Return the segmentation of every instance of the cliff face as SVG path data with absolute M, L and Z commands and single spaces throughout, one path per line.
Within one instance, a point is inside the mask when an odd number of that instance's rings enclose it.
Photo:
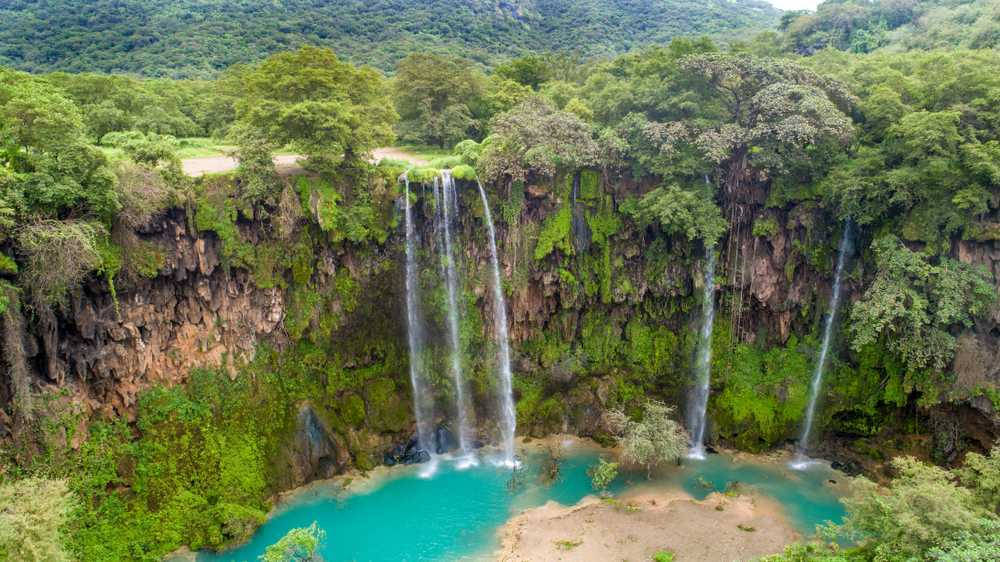
M 279 462 L 287 486 L 355 464 L 368 467 L 394 444 L 407 441 L 412 430 L 403 310 L 402 229 L 394 229 L 393 196 L 376 209 L 387 222 L 387 239 L 352 240 L 323 227 L 322 190 L 298 186 L 303 211 L 283 227 L 276 212 L 266 219 L 239 213 L 232 224 L 245 246 L 240 260 L 234 260 L 233 240 L 209 228 L 198 229 L 181 208 L 162 214 L 136 234 L 161 249 L 165 258 L 155 276 L 117 283 L 116 297 L 96 278 L 72 296 L 66 308 L 38 311 L 30 318 L 26 341 L 37 390 L 68 389 L 78 409 L 108 418 L 135 416 L 138 396 L 148 387 L 183 384 L 195 368 L 210 368 L 229 378 L 252 377 L 262 363 L 282 377 L 307 377 L 323 393 L 290 406 L 288 420 L 300 420 Z M 519 432 L 534 435 L 566 430 L 602 439 L 601 414 L 605 408 L 631 405 L 644 396 L 659 396 L 683 410 L 698 312 L 704 248 L 638 225 L 620 213 L 620 206 L 645 188 L 587 171 L 553 181 L 491 190 L 514 345 Z M 712 440 L 752 450 L 778 445 L 797 434 L 842 226 L 808 204 L 772 209 L 752 200 L 724 202 L 732 230 L 719 244 L 718 314 L 710 417 Z M 935 398 L 908 394 L 895 403 L 878 397 L 887 375 L 869 375 L 863 358 L 848 349 L 842 321 L 822 414 L 828 455 L 861 458 L 903 434 L 923 435 L 898 445 L 951 463 L 965 450 L 987 448 L 1000 432 L 996 405 L 1000 384 L 1000 307 L 960 336 L 954 367 Z M 472 385 L 482 439 L 491 439 L 496 431 L 488 258 L 481 204 L 474 184 L 460 184 L 457 238 L 462 285 L 464 363 Z M 450 418 L 444 347 L 444 324 L 431 190 L 414 189 L 421 242 L 421 274 L 440 423 Z M 865 232 L 859 233 L 849 264 L 841 320 L 868 280 Z M 964 241 L 955 243 L 956 258 L 985 266 L 1000 281 L 1000 244 Z

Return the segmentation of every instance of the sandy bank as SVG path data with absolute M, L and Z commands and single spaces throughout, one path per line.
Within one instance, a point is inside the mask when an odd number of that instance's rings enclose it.
M 624 494 L 612 501 L 590 497 L 571 507 L 564 507 L 554 502 L 526 511 L 510 520 L 499 532 L 502 546 L 496 558 L 505 562 L 551 560 L 597 561 L 620 560 L 649 561 L 657 551 L 668 550 L 675 554 L 675 560 L 708 561 L 746 560 L 781 551 L 785 545 L 802 538 L 781 514 L 780 507 L 766 498 L 750 495 L 730 497 L 715 493 L 703 501 L 693 500 L 682 491 L 647 487 Z

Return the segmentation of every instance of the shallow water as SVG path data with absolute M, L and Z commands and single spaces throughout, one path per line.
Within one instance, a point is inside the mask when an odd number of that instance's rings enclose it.
M 431 560 L 488 559 L 498 546 L 496 532 L 512 515 L 551 500 L 570 506 L 593 492 L 586 471 L 599 457 L 595 452 L 573 452 L 561 461 L 558 479 L 547 486 L 539 481 L 541 454 L 527 457 L 513 492 L 508 489 L 511 471 L 485 463 L 460 471 L 452 461 L 442 460 L 432 478 L 421 478 L 417 467 L 393 469 L 387 477 L 364 492 L 336 493 L 331 486 L 323 486 L 297 498 L 261 527 L 251 542 L 240 548 L 220 554 L 199 554 L 198 561 L 252 561 L 293 527 L 305 527 L 317 520 L 326 533 L 321 552 L 326 560 L 416 561 Z M 831 490 L 824 483 L 830 472 L 822 467 L 802 473 L 783 474 L 780 468 L 732 461 L 721 455 L 712 455 L 705 461 L 691 462 L 669 472 L 661 481 L 680 486 L 700 500 L 713 491 L 722 491 L 735 479 L 784 504 L 794 525 L 805 534 L 811 532 L 815 524 L 828 519 L 839 521 L 844 510 Z M 626 487 L 624 480 L 646 483 L 644 478 L 632 475 L 615 481 L 611 490 L 618 493 Z
M 718 454 L 699 461 L 688 461 L 682 470 L 668 476 L 668 480 L 679 484 L 688 493 L 698 499 L 703 499 L 713 492 L 724 492 L 733 482 L 749 488 L 775 500 L 782 505 L 789 520 L 799 532 L 809 535 L 814 532 L 816 526 L 831 521 L 839 523 L 846 513 L 833 488 L 826 483 L 830 479 L 842 479 L 843 475 L 818 462 L 801 471 L 788 470 L 779 465 L 768 465 L 760 463 L 742 462 L 726 455 Z

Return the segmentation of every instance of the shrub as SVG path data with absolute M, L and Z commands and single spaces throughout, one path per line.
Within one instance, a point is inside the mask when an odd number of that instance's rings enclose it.
M 643 415 L 641 421 L 630 420 L 622 410 L 610 410 L 605 417 L 605 421 L 611 433 L 616 435 L 620 445 L 623 449 L 622 456 L 627 463 L 644 467 L 649 475 L 654 467 L 665 463 L 677 461 L 684 453 L 690 441 L 685 431 L 677 422 L 670 418 L 673 408 L 655 400 L 648 400 L 643 406 Z
M 64 546 L 61 528 L 66 522 L 70 513 L 76 507 L 76 501 L 69 489 L 65 480 L 52 480 L 37 478 L 28 478 L 0 485 L 0 559 L 28 562 L 54 562 L 67 561 L 71 559 Z
M 258 559 L 263 562 L 306 562 L 320 559 L 316 552 L 325 537 L 325 531 L 319 528 L 317 522 L 313 522 L 309 527 L 292 529 L 276 543 L 268 547 Z
M 107 235 L 103 226 L 95 223 L 80 221 L 39 220 L 22 228 L 18 236 L 18 241 L 25 256 L 25 267 L 22 274 L 25 287 L 29 289 L 36 300 L 44 304 L 56 304 L 64 302 L 67 292 L 79 286 L 87 274 L 101 266 L 102 262 L 98 239 Z

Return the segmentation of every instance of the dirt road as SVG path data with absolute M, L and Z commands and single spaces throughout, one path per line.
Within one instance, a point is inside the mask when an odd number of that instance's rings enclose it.
M 186 159 L 182 160 L 182 169 L 186 175 L 195 177 L 210 173 L 219 173 L 234 170 L 238 164 L 235 158 L 224 156 L 212 156 Z M 416 166 L 426 165 L 427 161 L 394 147 L 384 147 L 373 150 L 373 161 L 377 163 L 384 158 L 389 158 L 407 161 Z M 275 166 L 281 172 L 287 173 L 297 171 L 301 169 L 298 163 L 301 156 L 297 155 L 279 155 L 274 157 Z

